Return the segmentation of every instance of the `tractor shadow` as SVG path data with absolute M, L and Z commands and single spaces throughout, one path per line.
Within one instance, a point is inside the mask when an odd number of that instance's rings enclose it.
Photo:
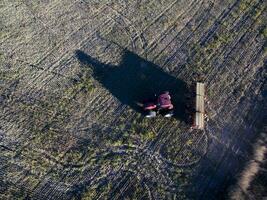
M 81 51 L 77 50 L 75 53 L 77 58 L 81 64 L 82 67 L 88 67 L 92 69 L 93 77 L 100 83 L 114 96 L 122 103 L 128 105 L 137 112 L 143 113 L 140 103 L 145 99 L 149 99 L 155 96 L 155 94 L 159 94 L 164 91 L 169 91 L 172 98 L 172 103 L 174 106 L 174 117 L 182 121 L 188 122 L 188 113 L 186 109 L 189 94 L 188 88 L 185 82 L 172 76 L 165 72 L 158 66 L 146 60 L 131 52 L 126 50 L 119 65 L 117 66 L 102 63 Z

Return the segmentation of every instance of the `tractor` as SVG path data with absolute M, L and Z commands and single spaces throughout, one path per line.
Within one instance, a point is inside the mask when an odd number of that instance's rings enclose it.
M 159 114 L 163 115 L 165 117 L 172 117 L 174 114 L 173 109 L 174 107 L 172 103 L 171 102 L 171 97 L 168 91 L 166 91 L 157 96 L 156 94 L 154 98 L 144 102 L 143 107 L 143 108 L 145 112 L 145 117 L 149 118 L 156 117 L 158 113 Z

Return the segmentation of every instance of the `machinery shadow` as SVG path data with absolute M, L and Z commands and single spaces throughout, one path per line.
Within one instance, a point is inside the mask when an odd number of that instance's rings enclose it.
M 125 50 L 120 64 L 116 66 L 103 63 L 93 58 L 82 51 L 78 50 L 75 53 L 77 58 L 82 65 L 82 67 L 88 67 L 92 69 L 94 78 L 100 83 L 114 96 L 122 103 L 128 105 L 136 111 L 142 113 L 142 109 L 139 104 L 145 99 L 149 99 L 159 94 L 164 91 L 169 91 L 172 98 L 172 103 L 174 106 L 174 117 L 182 121 L 187 122 L 189 117 L 186 109 L 189 93 L 188 87 L 185 82 L 172 76 L 165 72 L 158 66 L 150 62 L 127 50 Z

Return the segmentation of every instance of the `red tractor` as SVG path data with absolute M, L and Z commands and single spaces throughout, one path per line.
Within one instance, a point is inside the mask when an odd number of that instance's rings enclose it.
M 143 105 L 144 110 L 146 113 L 145 117 L 150 118 L 154 117 L 158 114 L 162 114 L 165 117 L 172 117 L 174 113 L 173 112 L 174 105 L 171 103 L 171 97 L 168 91 L 166 91 L 159 95 L 158 97 L 155 95 L 156 98 L 150 101 L 145 102 Z

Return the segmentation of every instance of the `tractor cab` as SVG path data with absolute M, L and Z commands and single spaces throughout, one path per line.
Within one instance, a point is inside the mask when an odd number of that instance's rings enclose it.
M 163 94 L 159 95 L 158 100 L 158 107 L 161 109 L 169 109 L 167 110 L 173 109 L 173 106 L 171 102 L 171 95 L 170 97 L 169 92 L 164 92 Z

